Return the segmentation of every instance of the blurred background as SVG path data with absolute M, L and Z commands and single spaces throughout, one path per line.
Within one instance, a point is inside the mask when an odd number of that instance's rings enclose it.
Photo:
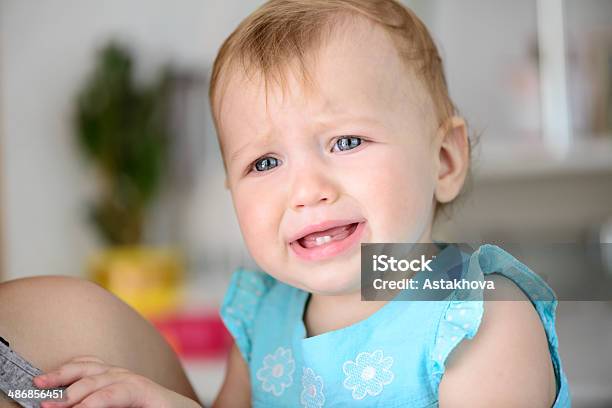
M 250 0 L 104 1 L 49 0 L 44 2 L 0 1 L 0 281 L 42 274 L 72 275 L 97 281 L 127 301 L 155 324 L 177 350 L 202 401 L 211 401 L 223 378 L 225 352 L 230 341 L 216 313 L 232 271 L 239 266 L 254 266 L 243 246 L 229 194 L 223 187 L 224 175 L 207 100 L 208 77 L 216 51 L 235 26 L 263 1 Z M 612 0 L 405 0 L 429 26 L 442 52 L 452 96 L 479 141 L 474 151 L 472 178 L 465 195 L 438 224 L 435 235 L 439 240 L 515 242 L 612 242 Z M 558 329 L 561 351 L 576 407 L 612 406 L 612 305 L 608 302 L 565 302 L 559 304 Z M 573 271 L 582 279 L 593 271 Z M 528 265 L 537 272 L 538 263 Z

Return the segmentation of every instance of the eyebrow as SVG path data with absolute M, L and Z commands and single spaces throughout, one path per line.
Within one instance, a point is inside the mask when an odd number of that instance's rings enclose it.
M 272 132 L 268 131 L 258 136 L 255 136 L 252 138 L 245 144 L 231 154 L 229 158 L 230 162 L 235 160 L 242 155 L 242 153 L 250 147 L 256 145 L 262 147 L 266 147 L 264 146 L 270 145 L 273 138 Z

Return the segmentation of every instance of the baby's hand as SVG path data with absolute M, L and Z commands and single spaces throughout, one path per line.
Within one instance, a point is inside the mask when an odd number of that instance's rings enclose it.
M 197 403 L 177 393 L 165 388 L 143 376 L 135 374 L 125 369 L 107 364 L 99 358 L 91 356 L 77 357 L 52 371 L 34 378 L 35 385 L 40 388 L 52 388 L 69 385 L 65 392 L 63 401 L 44 402 L 40 404 L 42 408 L 68 407 L 89 408 L 125 407 L 142 408 L 184 408 L 201 407 Z

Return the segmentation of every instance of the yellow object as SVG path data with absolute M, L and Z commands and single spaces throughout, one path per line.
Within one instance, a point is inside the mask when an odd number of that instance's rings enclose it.
M 182 298 L 181 292 L 184 268 L 182 258 L 177 250 L 140 246 L 120 247 L 104 250 L 92 257 L 89 267 L 89 272 L 92 280 L 116 295 L 144 316 L 149 318 L 165 314 L 175 310 Z

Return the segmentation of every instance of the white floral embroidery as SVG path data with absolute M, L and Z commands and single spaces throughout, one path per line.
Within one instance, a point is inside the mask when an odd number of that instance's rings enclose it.
M 317 376 L 311 368 L 304 368 L 303 371 L 302 382 L 303 388 L 300 400 L 301 404 L 306 408 L 319 408 L 323 406 L 325 402 L 325 397 L 323 391 L 323 381 L 321 376 Z
M 292 356 L 291 350 L 280 347 L 272 354 L 266 355 L 263 360 L 263 366 L 256 372 L 256 378 L 262 382 L 261 386 L 264 391 L 269 392 L 278 397 L 282 394 L 285 388 L 291 386 L 293 379 L 292 375 L 295 369 L 295 362 Z
M 344 387 L 352 391 L 352 397 L 356 400 L 361 400 L 367 395 L 375 396 L 379 394 L 383 391 L 383 386 L 391 383 L 394 379 L 394 375 L 390 368 L 394 362 L 392 357 L 384 357 L 382 350 L 377 350 L 371 353 L 363 352 L 359 353 L 354 361 L 346 361 L 343 365 L 343 370 L 346 376 L 343 383 Z

